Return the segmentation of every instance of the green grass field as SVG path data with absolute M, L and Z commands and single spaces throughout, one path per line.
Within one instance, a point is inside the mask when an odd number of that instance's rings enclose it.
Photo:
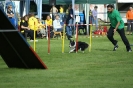
M 133 52 L 130 53 L 126 52 L 126 50 L 125 46 L 121 40 L 119 35 L 116 34 L 114 38 L 118 40 L 119 47 L 117 51 L 112 51 L 113 47 L 113 46 L 108 40 L 106 37 L 98 38 L 92 38 L 92 49 L 90 53 L 88 49 L 83 53 L 79 51 L 78 53 L 68 53 L 69 51 L 69 45 L 68 47 L 69 41 L 65 39 L 65 53 L 61 54 L 61 48 L 62 42 L 60 39 L 58 40 L 55 39 L 51 40 L 51 50 L 50 54 L 48 54 L 47 49 L 47 40 L 45 39 L 39 39 L 39 42 L 36 43 L 36 51 L 48 68 L 47 70 L 34 69 L 28 70 L 30 69 L 26 69 L 8 68 L 4 61 L 0 57 L 0 88 L 133 88 Z M 87 38 L 84 36 L 79 36 L 79 40 L 87 42 L 89 42 L 89 38 Z M 132 45 L 133 43 L 133 36 L 129 35 L 127 37 L 129 40 Z M 33 41 L 32 43 L 30 42 L 31 46 L 33 46 Z

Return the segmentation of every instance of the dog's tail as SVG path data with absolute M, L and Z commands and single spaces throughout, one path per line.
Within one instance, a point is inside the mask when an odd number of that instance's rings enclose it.
M 85 47 L 88 48 L 89 46 L 89 44 L 85 43 Z

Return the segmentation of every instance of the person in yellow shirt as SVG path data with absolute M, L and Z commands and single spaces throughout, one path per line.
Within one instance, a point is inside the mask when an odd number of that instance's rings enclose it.
M 49 15 L 48 15 L 45 21 L 45 23 L 47 26 L 51 26 L 52 28 L 52 25 L 53 21 Z
M 31 13 L 28 21 L 28 25 L 30 29 L 31 31 L 32 29 L 32 33 L 30 34 L 34 35 L 34 29 L 37 33 L 38 27 L 38 21 L 34 14 L 35 13 Z M 31 41 L 33 41 L 32 38 Z M 37 39 L 36 41 L 38 41 Z M 35 32 L 35 34 L 36 34 L 36 33 Z
M 62 4 L 60 7 L 60 13 L 63 13 L 64 11 Z
M 43 25 L 41 21 L 38 17 L 38 35 L 42 36 L 40 37 L 42 38 L 46 37 L 46 32 L 44 24 Z
M 36 17 L 33 15 L 35 14 L 31 14 L 31 15 L 28 22 L 30 29 L 33 30 L 37 31 L 38 27 L 37 27 L 38 25 L 38 21 Z

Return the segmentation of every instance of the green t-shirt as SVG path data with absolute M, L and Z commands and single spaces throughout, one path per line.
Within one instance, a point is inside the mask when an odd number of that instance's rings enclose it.
M 124 22 L 121 17 L 120 14 L 117 10 L 113 10 L 110 14 L 110 12 L 108 12 L 108 16 L 110 20 L 111 24 L 111 26 L 115 28 L 118 22 L 120 22 L 120 26 L 119 24 L 118 29 L 120 29 L 124 28 Z

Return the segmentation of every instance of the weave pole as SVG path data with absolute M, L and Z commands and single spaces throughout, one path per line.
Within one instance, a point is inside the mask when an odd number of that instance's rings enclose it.
M 76 54 L 78 51 L 78 24 L 76 24 Z
M 65 30 L 66 24 L 64 24 L 63 32 L 62 43 L 62 53 L 64 53 L 64 44 L 65 34 Z
M 48 26 L 48 54 L 50 54 L 50 26 Z
M 91 52 L 92 44 L 92 24 L 90 24 L 90 35 L 89 48 L 89 52 Z
M 35 21 L 34 24 L 34 52 L 36 49 L 35 37 L 36 39 L 35 35 L 35 31 L 36 33 L 35 28 L 36 30 L 35 25 Z

